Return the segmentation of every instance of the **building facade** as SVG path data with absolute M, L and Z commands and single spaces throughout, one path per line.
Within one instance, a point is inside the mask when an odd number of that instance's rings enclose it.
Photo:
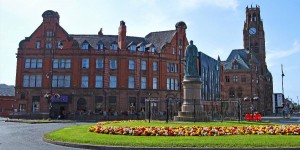
M 31 35 L 20 42 L 17 54 L 17 66 L 15 92 L 15 97 L 18 103 L 19 107 L 25 108 L 25 112 L 49 112 L 50 107 L 54 116 L 66 111 L 72 113 L 79 112 L 87 112 L 98 113 L 103 111 L 110 112 L 122 112 L 130 110 L 135 112 L 144 111 L 145 105 L 145 99 L 149 97 L 164 100 L 168 98 L 177 99 L 182 99 L 182 92 L 181 82 L 183 75 L 183 65 L 181 62 L 181 58 L 184 53 L 184 49 L 188 44 L 186 36 L 187 25 L 183 22 L 178 22 L 175 26 L 174 30 L 156 32 L 152 32 L 144 37 L 135 37 L 126 35 L 126 26 L 124 21 L 120 22 L 117 35 L 104 35 L 101 28 L 98 34 L 90 35 L 69 34 L 64 28 L 59 25 L 60 15 L 50 9 L 42 14 L 43 20 L 41 24 Z M 43 97 L 47 94 L 59 94 L 60 98 L 53 97 L 48 101 Z
M 201 88 L 201 99 L 205 101 L 219 101 L 220 99 L 220 74 L 220 61 L 212 58 L 212 57 L 209 56 L 202 52 L 200 52 L 198 53 L 199 59 L 199 70 L 202 83 Z
M 221 98 L 224 100 L 232 100 L 241 101 L 242 113 L 249 113 L 253 110 L 264 114 L 268 114 L 272 113 L 272 100 L 273 86 L 272 75 L 269 71 L 265 60 L 266 56 L 265 43 L 265 35 L 263 26 L 263 22 L 261 18 L 259 6 L 253 7 L 246 7 L 246 19 L 244 23 L 243 36 L 244 49 L 238 49 L 232 50 L 226 61 L 222 61 L 221 66 L 222 66 L 221 71 L 222 75 L 221 84 Z M 250 101 L 244 101 L 245 98 Z M 255 102 L 254 100 L 258 98 Z

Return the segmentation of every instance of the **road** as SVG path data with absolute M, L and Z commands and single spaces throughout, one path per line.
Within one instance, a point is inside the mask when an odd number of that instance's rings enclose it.
M 74 123 L 55 123 L 33 124 L 21 123 L 9 122 L 5 122 L 5 118 L 0 118 L 0 149 L 3 150 L 52 150 L 56 149 L 63 150 L 79 150 L 76 148 L 67 147 L 63 146 L 60 146 L 44 142 L 42 139 L 43 135 L 48 132 L 64 127 L 73 125 L 77 125 Z

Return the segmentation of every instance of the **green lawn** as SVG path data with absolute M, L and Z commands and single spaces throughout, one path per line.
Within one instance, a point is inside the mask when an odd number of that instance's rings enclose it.
M 51 133 L 45 134 L 45 138 L 52 140 L 73 143 L 80 143 L 98 145 L 128 146 L 131 147 L 194 147 L 201 148 L 205 147 L 216 148 L 254 148 L 261 147 L 265 148 L 278 147 L 278 148 L 285 147 L 300 147 L 300 135 L 241 135 L 219 136 L 170 136 L 136 136 L 116 135 L 102 134 L 90 132 L 88 130 L 89 127 L 97 125 L 95 124 L 91 124 L 89 125 L 82 125 L 72 126 L 60 129 Z M 171 123 L 167 124 L 163 122 L 156 121 L 151 123 L 145 122 L 127 122 L 107 124 L 106 126 L 173 126 L 171 127 L 180 126 L 237 126 L 260 125 L 270 125 L 269 123 L 237 122 L 227 122 L 193 123 Z

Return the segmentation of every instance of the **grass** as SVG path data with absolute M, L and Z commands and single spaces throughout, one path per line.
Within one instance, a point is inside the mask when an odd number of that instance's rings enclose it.
M 45 134 L 44 137 L 47 139 L 64 142 L 75 143 L 80 143 L 96 145 L 128 146 L 129 147 L 182 147 L 205 148 L 270 148 L 275 147 L 279 148 L 286 147 L 300 147 L 300 136 L 294 135 L 243 135 L 221 136 L 184 136 L 180 137 L 152 136 L 137 136 L 115 135 L 102 134 L 89 132 L 88 129 L 90 126 L 94 126 L 96 124 L 90 124 L 88 125 L 81 125 L 66 127 L 50 133 Z M 156 121 L 151 123 L 145 122 L 128 122 L 109 124 L 106 126 L 174 126 L 210 126 L 236 126 L 259 125 L 270 125 L 269 123 L 265 123 L 243 122 L 240 123 L 236 122 L 223 122 L 195 123 L 174 123 L 172 122 L 168 124 L 161 122 Z

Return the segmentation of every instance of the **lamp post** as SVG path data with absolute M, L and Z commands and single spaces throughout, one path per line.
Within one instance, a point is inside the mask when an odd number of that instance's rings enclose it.
M 53 84 L 52 86 L 53 78 L 53 73 L 54 67 L 53 69 L 54 63 L 54 55 L 55 51 L 54 53 L 55 44 L 52 44 L 51 55 L 51 62 L 50 79 L 50 92 L 45 94 L 44 96 L 47 100 L 49 104 L 49 117 L 51 120 L 52 116 L 51 118 L 52 110 L 52 100 L 53 98 L 58 99 L 60 98 L 60 95 L 57 93 L 53 93 Z M 57 45 L 59 49 L 62 49 L 63 47 L 63 45 L 61 41 L 57 41 Z M 47 78 L 49 78 L 49 73 L 46 74 Z
M 252 119 L 254 115 L 254 107 L 253 103 L 254 101 L 258 101 L 259 99 L 259 97 L 246 97 L 245 96 L 244 101 L 250 101 L 251 102 L 250 111 L 251 109 Z
M 151 111 L 151 93 L 149 93 L 149 104 L 148 108 L 149 106 L 148 111 L 149 122 L 150 124 Z

